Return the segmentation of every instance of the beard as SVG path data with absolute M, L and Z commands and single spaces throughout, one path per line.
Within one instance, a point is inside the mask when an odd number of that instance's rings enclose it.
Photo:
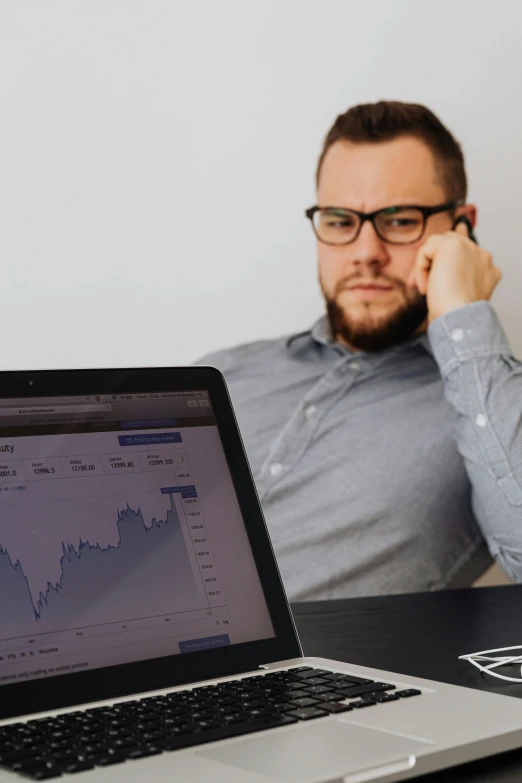
M 327 309 L 327 314 L 333 338 L 344 342 L 355 350 L 367 352 L 381 352 L 408 340 L 426 320 L 428 313 L 426 297 L 417 292 L 412 294 L 401 280 L 387 278 L 383 276 L 372 279 L 372 283 L 382 281 L 402 290 L 404 303 L 387 316 L 374 316 L 371 304 L 361 303 L 360 306 L 366 310 L 366 318 L 352 315 L 338 304 L 337 296 L 349 283 L 355 284 L 360 277 L 351 275 L 350 279 L 342 279 L 338 284 L 333 298 L 327 296 L 323 288 Z

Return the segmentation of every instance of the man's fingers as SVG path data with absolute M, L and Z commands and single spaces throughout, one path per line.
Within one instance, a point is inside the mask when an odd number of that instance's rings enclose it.
M 432 255 L 433 251 L 427 243 L 422 246 L 418 253 L 413 267 L 407 281 L 407 285 L 412 286 L 416 285 L 421 294 L 425 294 L 427 289 L 427 283 L 429 274 L 432 264 Z
M 413 269 L 409 276 L 406 284 L 410 287 L 416 286 L 421 294 L 425 294 L 427 289 L 427 284 L 429 272 L 430 267 L 420 267 L 416 265 Z
M 429 268 L 427 269 L 418 269 L 416 277 L 416 284 L 419 291 L 422 295 L 426 295 L 427 291 L 429 272 Z
M 469 238 L 469 231 L 467 225 L 463 222 L 465 221 L 460 221 L 456 226 L 454 230 L 455 232 L 460 234 Z

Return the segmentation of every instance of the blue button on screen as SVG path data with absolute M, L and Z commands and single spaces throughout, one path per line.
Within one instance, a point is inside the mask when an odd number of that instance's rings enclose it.
M 228 634 L 223 634 L 214 636 L 182 641 L 179 642 L 179 648 L 181 653 L 197 651 L 230 645 L 230 639 Z

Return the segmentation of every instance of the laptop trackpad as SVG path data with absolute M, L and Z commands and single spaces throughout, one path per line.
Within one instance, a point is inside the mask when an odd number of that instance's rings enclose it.
M 344 776 L 359 770 L 395 764 L 398 770 L 411 768 L 415 760 L 409 758 L 433 743 L 423 741 L 353 724 L 341 720 L 311 724 L 274 733 L 270 732 L 212 749 L 197 752 L 203 757 L 233 766 L 242 770 L 256 773 L 289 783 L 311 783 L 315 781 Z

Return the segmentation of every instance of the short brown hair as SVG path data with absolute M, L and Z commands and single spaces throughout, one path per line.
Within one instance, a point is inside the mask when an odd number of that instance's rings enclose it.
M 356 105 L 338 116 L 325 138 L 316 171 L 316 181 L 318 185 L 321 168 L 326 154 L 332 145 L 338 141 L 343 140 L 358 143 L 377 143 L 391 140 L 403 136 L 413 136 L 424 142 L 432 152 L 437 170 L 448 199 L 453 200 L 465 200 L 467 193 L 467 181 L 463 153 L 460 145 L 451 133 L 431 111 L 423 105 L 393 101 L 380 101 L 376 103 Z

